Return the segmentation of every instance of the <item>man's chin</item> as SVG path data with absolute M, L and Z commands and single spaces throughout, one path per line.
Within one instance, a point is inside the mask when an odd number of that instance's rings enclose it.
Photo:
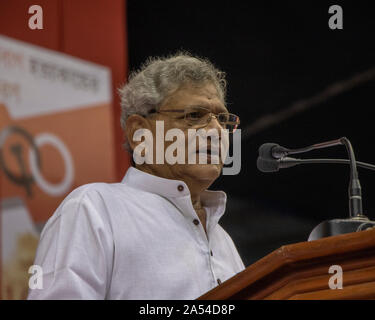
M 188 171 L 190 176 L 192 176 L 197 180 L 206 181 L 211 183 L 219 177 L 221 173 L 222 167 L 221 165 L 217 164 L 189 164 L 187 170 Z

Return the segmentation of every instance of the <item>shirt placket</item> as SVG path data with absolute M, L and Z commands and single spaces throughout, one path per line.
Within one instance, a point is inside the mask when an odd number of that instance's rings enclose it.
M 207 260 L 206 260 L 211 272 L 212 278 L 212 282 L 213 286 L 216 286 L 217 284 L 221 285 L 221 280 L 217 277 L 214 269 L 212 260 L 213 254 L 211 246 L 209 239 L 208 230 L 207 231 L 207 235 L 204 229 L 202 223 L 200 222 L 198 217 L 195 211 L 193 213 L 195 217 L 193 220 L 193 222 L 195 226 L 195 233 L 197 234 L 197 238 L 199 239 L 201 244 L 204 248 L 206 254 Z
M 190 226 L 193 227 L 195 233 L 201 249 L 205 251 L 206 261 L 211 272 L 212 280 L 212 285 L 214 288 L 217 284 L 221 284 L 221 280 L 216 276 L 212 261 L 213 254 L 212 251 L 208 235 L 208 229 L 206 234 L 198 216 L 191 203 L 190 194 L 187 198 L 183 199 L 176 199 L 172 202 L 176 207 L 189 221 Z M 185 186 L 180 183 L 177 187 L 178 192 L 181 193 L 185 191 Z M 183 195 L 187 197 L 187 194 Z M 173 199 L 169 199 L 170 202 Z M 193 225 L 190 224 L 193 223 Z

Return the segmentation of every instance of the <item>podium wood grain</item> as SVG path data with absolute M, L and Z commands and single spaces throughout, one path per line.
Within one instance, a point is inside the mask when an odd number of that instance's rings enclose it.
M 368 230 L 325 238 L 309 242 L 304 242 L 283 246 L 253 264 L 240 273 L 200 297 L 199 300 L 255 299 L 375 299 L 375 228 Z M 342 267 L 343 273 L 343 289 L 330 289 L 328 283 L 332 275 L 328 271 L 331 265 L 338 265 Z

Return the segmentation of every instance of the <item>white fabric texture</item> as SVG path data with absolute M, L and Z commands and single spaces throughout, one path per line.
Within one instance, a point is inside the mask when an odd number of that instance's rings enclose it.
M 121 183 L 93 183 L 84 185 L 74 190 L 66 197 L 46 224 L 42 232 L 34 264 L 42 266 L 43 272 L 43 289 L 29 289 L 28 299 L 189 299 L 195 299 L 211 289 L 226 280 L 245 268 L 231 238 L 218 223 L 225 210 L 226 194 L 221 191 L 206 191 L 200 196 L 207 213 L 207 236 L 193 208 L 187 185 L 182 181 L 160 178 L 130 167 Z

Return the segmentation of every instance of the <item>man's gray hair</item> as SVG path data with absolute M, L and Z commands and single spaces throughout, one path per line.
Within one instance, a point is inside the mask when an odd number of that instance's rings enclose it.
M 181 52 L 165 57 L 151 57 L 143 64 L 139 70 L 131 73 L 127 83 L 118 90 L 120 96 L 121 112 L 121 126 L 124 131 L 127 118 L 131 115 L 136 114 L 147 116 L 152 110 L 157 111 L 165 99 L 174 92 L 186 84 L 199 85 L 206 83 L 212 83 L 216 88 L 220 99 L 225 105 L 226 87 L 225 73 L 217 69 L 211 62 L 204 58 L 194 56 L 187 52 Z M 126 141 L 124 146 L 127 151 L 131 152 L 130 145 Z

